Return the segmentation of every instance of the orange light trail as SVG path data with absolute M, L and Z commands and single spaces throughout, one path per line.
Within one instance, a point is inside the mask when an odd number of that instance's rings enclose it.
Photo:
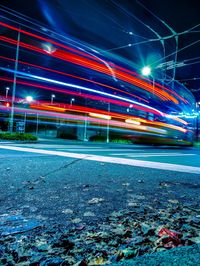
M 119 89 L 109 85 L 94 81 L 95 80 L 89 80 L 89 79 L 74 75 L 67 73 L 66 73 L 56 70 L 48 68 L 33 64 L 19 60 L 17 61 L 20 63 L 29 66 L 45 70 L 51 72 L 66 76 L 68 76 L 77 79 L 89 82 L 95 84 L 111 89 L 115 91 L 118 91 L 128 95 L 132 97 L 138 98 L 138 99 L 146 102 L 149 103 L 149 101 L 140 97 L 136 95 Z M 15 59 L 9 58 L 2 56 L 0 56 L 0 58 L 10 61 L 16 62 L 15 61 Z
M 112 74 L 108 68 L 101 64 L 93 61 L 89 59 L 84 58 L 78 55 L 72 54 L 68 52 L 60 50 L 60 51 L 57 50 L 53 53 L 48 55 L 50 56 L 82 66 L 103 73 L 107 75 L 112 76 Z M 128 83 L 138 87 L 152 93 L 152 86 L 146 82 L 123 72 L 118 70 L 115 70 L 115 77 Z M 175 103 L 178 104 L 178 103 L 177 99 L 172 96 L 171 95 L 155 86 L 154 87 L 154 94 L 158 97 L 163 100 L 170 100 Z M 25 48 L 31 50 L 44 54 L 46 54 L 46 53 L 43 49 L 27 44 L 23 42 L 20 42 L 20 46 Z M 17 45 L 17 41 L 13 40 L 4 36 L 0 36 L 0 40 L 13 44 Z

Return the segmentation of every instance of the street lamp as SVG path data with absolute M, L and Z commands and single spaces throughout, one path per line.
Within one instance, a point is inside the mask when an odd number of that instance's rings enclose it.
M 70 101 L 70 106 L 72 106 L 72 104 L 75 100 L 73 97 Z
M 8 87 L 6 87 L 6 99 L 8 96 L 8 91 L 11 89 Z
M 151 73 L 151 68 L 148 66 L 146 66 L 142 68 L 142 72 L 141 70 L 143 76 L 148 76 L 146 77 L 151 76 L 152 77 L 153 85 L 153 95 L 154 93 L 154 85 L 155 81 L 153 75 Z
M 51 104 L 53 104 L 53 101 L 56 96 L 53 94 L 51 96 Z
M 146 66 L 142 68 L 142 75 L 147 76 L 151 75 L 151 68 L 148 66 Z
M 24 116 L 24 132 L 26 132 L 26 122 L 27 118 L 27 114 L 25 111 Z M 26 96 L 25 100 L 29 103 L 33 102 L 33 97 L 31 96 Z
M 33 97 L 31 96 L 27 96 L 26 99 L 26 101 L 30 103 L 31 102 L 33 101 Z

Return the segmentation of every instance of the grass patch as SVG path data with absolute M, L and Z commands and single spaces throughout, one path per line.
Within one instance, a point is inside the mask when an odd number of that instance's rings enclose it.
M 31 134 L 25 133 L 11 133 L 5 132 L 7 133 L 0 133 L 0 139 L 3 140 L 12 140 L 27 141 L 36 141 L 37 139 L 37 137 Z
M 110 143 L 114 143 L 127 144 L 132 144 L 132 141 L 128 139 L 117 137 L 110 137 L 109 140 Z M 91 141 L 100 142 L 105 142 L 107 141 L 107 137 L 105 136 L 100 136 L 96 135 L 91 137 L 90 138 L 89 140 Z

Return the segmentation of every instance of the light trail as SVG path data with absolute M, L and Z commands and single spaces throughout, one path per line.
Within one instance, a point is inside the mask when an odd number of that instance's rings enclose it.
M 110 98 L 114 98 L 119 100 L 134 104 L 135 106 L 139 106 L 139 108 L 144 110 L 146 111 L 150 110 L 153 113 L 163 116 L 163 113 L 159 110 L 157 109 L 135 101 L 128 99 L 124 97 L 119 96 L 110 94 L 105 92 L 99 91 L 86 87 L 70 83 L 63 82 L 56 80 L 51 79 L 42 77 L 40 76 L 28 74 L 20 71 L 17 71 L 17 74 L 21 74 L 20 75 L 33 78 L 37 80 L 44 81 L 50 83 L 56 84 L 57 85 L 61 85 L 67 87 L 83 90 L 88 91 L 93 93 L 102 95 L 106 96 Z M 16 71 L 6 68 L 0 67 L 0 69 L 11 73 L 13 73 Z
M 80 65 L 87 68 L 95 70 L 95 71 L 103 73 L 107 75 L 111 75 L 112 76 L 110 72 L 107 67 L 106 67 L 101 64 L 79 56 L 65 51 L 60 50 L 55 50 L 55 52 L 50 54 L 49 55 L 49 56 L 61 59 L 62 60 L 67 61 L 74 64 Z M 115 77 L 120 80 L 122 80 L 130 84 L 134 85 L 151 93 L 152 93 L 152 85 L 148 84 L 148 83 L 141 80 L 123 72 L 116 69 L 115 72 Z M 162 99 L 167 101 L 170 100 L 175 103 L 178 104 L 178 100 L 166 92 L 162 90 L 155 86 L 154 87 L 154 94 L 158 97 Z M 20 46 L 30 50 L 38 52 L 43 54 L 47 54 L 46 53 L 43 49 L 21 42 L 20 41 Z M 17 42 L 15 40 L 8 38 L 4 36 L 0 36 L 0 40 L 16 45 Z
M 100 86 L 105 87 L 112 90 L 122 92 L 120 93 L 126 94 L 134 98 L 138 98 L 139 100 L 144 101 L 148 103 L 149 103 L 149 101 L 136 95 L 123 90 L 117 88 L 109 85 L 105 84 L 92 80 L 78 76 L 67 73 L 52 69 L 44 67 L 30 63 L 19 60 L 17 61 L 21 64 L 22 64 L 33 67 L 41 69 L 47 71 L 52 72 L 57 74 L 71 77 L 77 79 L 81 80 L 95 84 L 99 85 Z M 0 56 L 1 59 L 5 59 L 6 60 L 15 62 L 15 59 L 10 58 L 2 56 Z

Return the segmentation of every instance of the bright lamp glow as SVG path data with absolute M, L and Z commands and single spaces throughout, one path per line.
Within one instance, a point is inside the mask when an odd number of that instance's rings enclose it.
M 27 102 L 32 102 L 33 101 L 33 97 L 31 96 L 27 96 L 26 98 Z
M 126 119 L 125 122 L 127 123 L 136 124 L 134 125 L 139 125 L 142 124 L 138 121 L 136 121 L 132 119 Z
M 94 117 L 100 118 L 108 120 L 111 120 L 111 116 L 107 115 L 100 114 L 96 113 L 89 113 L 89 116 Z
M 147 76 L 149 76 L 151 73 L 151 68 L 148 66 L 144 66 L 146 67 L 143 67 L 142 71 L 142 75 Z

